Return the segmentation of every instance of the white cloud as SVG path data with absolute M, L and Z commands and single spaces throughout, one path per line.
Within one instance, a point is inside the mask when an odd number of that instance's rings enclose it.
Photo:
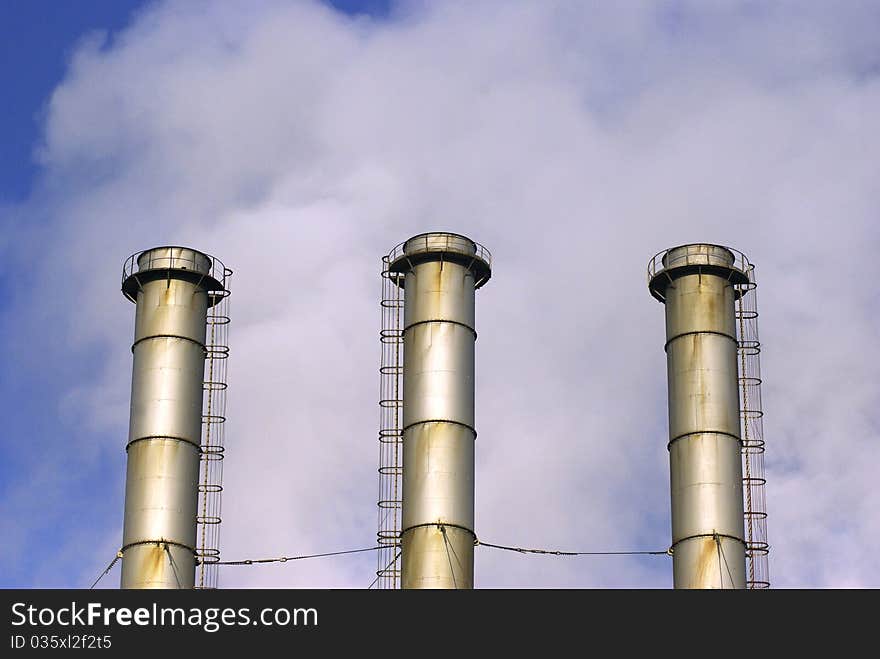
M 74 350 L 101 349 L 96 379 L 64 384 L 101 436 L 102 451 L 122 451 L 126 407 L 111 392 L 128 391 L 132 309 L 117 292 L 121 262 L 131 251 L 173 242 L 215 253 L 233 269 L 228 454 L 222 538 L 226 558 L 298 553 L 370 545 L 375 530 L 379 256 L 415 232 L 457 230 L 483 243 L 495 254 L 494 279 L 478 293 L 477 533 L 487 541 L 568 549 L 662 549 L 669 540 L 662 308 L 647 293 L 643 274 L 648 257 L 666 246 L 699 240 L 728 244 L 746 252 L 757 265 L 763 340 L 772 580 L 776 586 L 880 585 L 871 547 L 880 539 L 872 465 L 878 462 L 878 360 L 871 353 L 878 334 L 875 159 L 880 145 L 868 119 L 880 110 L 875 54 L 876 10 L 852 3 L 829 10 L 800 3 L 760 11 L 751 3 L 542 3 L 472 2 L 404 5 L 390 22 L 348 19 L 314 3 L 159 3 L 109 43 L 84 41 L 49 105 L 40 196 L 18 212 L 47 215 L 51 230 L 39 233 L 54 264 L 64 263 L 65 291 L 54 287 L 48 295 Z M 671 567 L 666 559 L 530 558 L 477 549 L 477 586 L 669 586 Z M 366 586 L 371 580 L 375 557 L 231 569 L 221 573 L 224 586 Z M 44 287 L 62 274 L 57 266 L 45 266 L 33 286 Z M 19 309 L 39 329 L 41 312 Z M 103 520 L 106 533 L 118 526 L 119 518 Z

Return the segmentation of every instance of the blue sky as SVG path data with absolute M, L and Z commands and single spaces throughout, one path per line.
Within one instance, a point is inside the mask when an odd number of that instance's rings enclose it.
M 258 3 L 0 2 L 4 122 L 0 126 L 0 397 L 4 422 L 0 468 L 0 586 L 86 587 L 114 555 L 120 540 L 134 308 L 119 293 L 120 266 L 129 254 L 158 244 L 187 244 L 214 254 L 234 269 L 223 550 L 228 559 L 371 545 L 375 528 L 379 256 L 408 236 L 434 228 L 461 232 L 488 246 L 496 260 L 492 281 L 477 294 L 477 532 L 487 542 L 581 550 L 663 547 L 669 538 L 663 310 L 646 291 L 644 272 L 649 256 L 670 245 L 707 240 L 741 249 L 757 264 L 763 355 L 771 577 L 776 586 L 880 586 L 873 549 L 880 539 L 875 471 L 880 455 L 880 363 L 867 350 L 880 336 L 877 302 L 880 196 L 876 184 L 880 9 L 873 2 L 631 2 L 456 0 L 425 2 L 258 2 Z M 669 587 L 672 576 L 666 559 L 558 560 L 477 551 L 477 586 Z M 373 556 L 221 572 L 221 586 L 361 586 L 372 580 Z
M 94 377 L 87 364 L 103 358 L 99 349 L 87 349 L 76 355 L 65 350 L 62 342 L 51 339 L 52 345 L 27 345 L 14 318 L 5 312 L 0 319 L 0 335 L 8 338 L 3 348 L 5 368 L 0 371 L 0 395 L 5 423 L 0 481 L 4 521 L 25 517 L 32 521 L 22 535 L 9 538 L 9 553 L 0 583 L 3 587 L 82 587 L 86 585 L 77 569 L 83 565 L 84 554 L 59 555 L 56 542 L 59 535 L 75 538 L 79 551 L 91 553 L 90 529 L 121 520 L 121 495 L 124 485 L 124 452 L 114 451 L 83 457 L 71 445 L 91 434 L 69 421 L 77 414 L 63 403 L 67 383 Z M 36 189 L 42 172 L 37 153 L 42 143 L 47 101 L 67 73 L 71 56 L 84 37 L 95 32 L 106 33 L 109 44 L 147 2 L 143 0 L 9 0 L 0 4 L 0 87 L 3 91 L 3 120 L 0 125 L 0 205 L 26 202 L 32 195 L 38 199 L 42 191 Z M 381 19 L 387 16 L 391 5 L 385 0 L 331 0 L 327 3 L 343 13 Z M 8 265 L 0 268 L 0 313 L 8 309 L 28 271 Z M 44 469 L 50 456 L 59 457 L 65 468 L 48 476 Z M 15 501 L 27 501 L 27 507 L 9 505 L 13 491 L 28 490 L 32 496 L 16 496 Z M 107 579 L 115 584 L 119 579 L 115 574 Z M 47 563 L 53 564 L 59 569 L 46 569 Z
M 1 130 L 4 148 L 0 157 L 0 200 L 20 200 L 27 196 L 38 172 L 32 153 L 40 139 L 44 104 L 65 73 L 72 50 L 85 33 L 95 30 L 115 31 L 127 25 L 131 12 L 144 3 L 136 1 L 97 0 L 93 2 L 38 0 L 10 0 L 0 5 L 0 28 L 2 35 L 0 42 L 0 82 L 4 91 L 4 119 Z
M 72 50 L 84 35 L 95 30 L 105 31 L 111 35 L 128 24 L 133 12 L 147 3 L 143 0 L 6 0 L 0 8 L 0 86 L 4 91 L 4 120 L 0 128 L 3 147 L 0 157 L 0 202 L 20 200 L 27 196 L 39 171 L 32 155 L 40 140 L 44 106 L 51 92 L 64 76 Z M 387 16 L 390 8 L 389 0 L 328 0 L 329 4 L 341 11 L 352 14 L 365 14 L 379 18 Z

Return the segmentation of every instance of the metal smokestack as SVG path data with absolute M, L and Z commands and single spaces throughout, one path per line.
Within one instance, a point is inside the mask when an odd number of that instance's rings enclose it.
M 474 419 L 475 290 L 485 284 L 491 274 L 491 256 L 483 247 L 461 235 L 440 232 L 417 235 L 399 246 L 388 256 L 389 272 L 399 274 L 397 281 L 404 286 L 402 444 L 403 448 L 401 556 L 403 588 L 473 588 L 474 511 L 474 453 L 476 433 Z
M 662 251 L 649 264 L 649 290 L 654 297 L 665 304 L 667 356 L 673 569 L 674 588 L 746 588 L 740 405 L 737 362 L 736 300 L 741 293 L 738 287 L 748 283 L 747 260 L 737 258 L 732 250 L 712 244 L 691 244 Z
M 130 423 L 128 443 L 121 588 L 193 588 L 195 576 L 197 515 L 198 509 L 207 310 L 224 297 L 227 271 L 217 260 L 199 251 L 181 247 L 159 247 L 132 255 L 123 267 L 123 294 L 136 305 Z

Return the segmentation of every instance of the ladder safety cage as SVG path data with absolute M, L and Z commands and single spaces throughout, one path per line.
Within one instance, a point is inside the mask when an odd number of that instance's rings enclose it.
M 737 331 L 737 345 L 739 376 L 743 471 L 744 522 L 746 539 L 747 589 L 765 589 L 770 587 L 769 568 L 769 546 L 767 532 L 767 513 L 765 489 L 763 415 L 761 392 L 760 345 L 758 330 L 758 315 L 754 266 L 743 258 L 743 269 L 748 279 L 747 283 L 736 284 L 737 296 L 736 309 Z
M 219 528 L 222 518 L 223 466 L 225 451 L 226 396 L 228 387 L 227 366 L 229 353 L 228 332 L 230 322 L 229 309 L 229 279 L 233 272 L 221 264 L 223 290 L 210 291 L 214 304 L 208 309 L 205 369 L 203 391 L 202 435 L 200 449 L 199 507 L 197 517 L 197 532 L 196 555 L 198 570 L 195 589 L 216 589 L 218 585 L 218 564 L 220 560 Z
M 404 274 L 390 271 L 391 255 L 382 257 L 381 327 L 380 332 L 381 357 L 379 370 L 380 382 L 379 464 L 378 468 L 379 482 L 377 544 L 383 548 L 378 551 L 377 567 L 375 585 L 380 589 L 400 589 L 400 537 L 401 533 L 403 460 L 402 444 L 403 378 L 403 333 L 402 329 L 404 296 L 403 282 Z

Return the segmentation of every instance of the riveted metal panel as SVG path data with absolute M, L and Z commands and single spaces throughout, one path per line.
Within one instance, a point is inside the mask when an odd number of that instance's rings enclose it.
M 402 588 L 407 589 L 472 589 L 474 584 L 473 550 L 474 537 L 471 532 L 450 526 L 440 527 L 433 525 L 412 529 L 403 535 L 402 542 Z
M 694 535 L 713 532 L 738 538 L 743 538 L 742 489 L 741 457 L 739 444 L 728 436 L 711 433 L 701 433 L 686 437 L 672 443 L 670 447 L 670 467 L 672 504 L 673 542 Z
M 139 310 L 144 310 L 136 314 L 134 343 L 147 337 L 162 336 L 175 336 L 187 338 L 198 344 L 204 345 L 206 334 L 206 312 L 208 304 L 208 298 L 206 290 L 188 281 L 169 279 L 145 281 L 137 295 L 136 303 Z
M 474 425 L 474 336 L 467 328 L 450 323 L 432 322 L 413 326 L 406 330 L 404 337 L 404 405 L 403 422 L 405 427 L 418 422 L 441 420 L 455 421 L 470 426 Z
M 405 320 L 407 327 L 414 323 L 440 319 L 463 324 L 473 331 L 475 320 L 475 297 L 474 290 L 475 280 L 472 272 L 464 266 L 456 263 L 439 261 L 432 261 L 417 266 L 407 273 L 405 280 Z
M 674 553 L 674 573 L 673 584 L 675 589 L 740 589 L 745 587 L 745 564 L 742 542 L 734 538 L 705 536 L 693 538 L 676 545 Z
M 469 529 L 474 529 L 474 433 L 468 428 L 455 424 L 440 422 L 418 424 L 407 429 L 404 434 L 404 473 L 403 484 L 405 505 L 402 526 L 404 531 L 413 526 L 434 522 L 451 524 Z
M 669 425 L 670 439 L 697 432 L 721 432 L 740 437 L 739 394 L 737 376 L 736 343 L 725 336 L 710 334 L 688 334 L 674 339 L 667 347 Z
M 170 439 L 149 439 L 136 442 L 129 446 L 128 453 L 126 487 L 126 514 L 124 524 L 125 544 L 142 541 L 162 539 L 189 546 L 194 544 L 199 472 L 199 449 L 188 442 Z
M 194 588 L 195 558 L 192 552 L 187 548 L 159 543 L 151 543 L 131 546 L 126 549 L 122 565 L 121 589 L 189 589 Z
M 163 436 L 185 438 L 198 445 L 200 437 L 203 393 L 204 351 L 202 347 L 182 339 L 158 338 L 146 340 L 135 347 L 133 363 L 129 442 L 139 438 Z
M 666 308 L 666 330 L 668 340 L 690 332 L 713 332 L 725 335 L 736 341 L 736 323 L 734 309 L 735 292 L 731 283 L 718 275 L 691 274 L 676 278 L 667 291 Z

